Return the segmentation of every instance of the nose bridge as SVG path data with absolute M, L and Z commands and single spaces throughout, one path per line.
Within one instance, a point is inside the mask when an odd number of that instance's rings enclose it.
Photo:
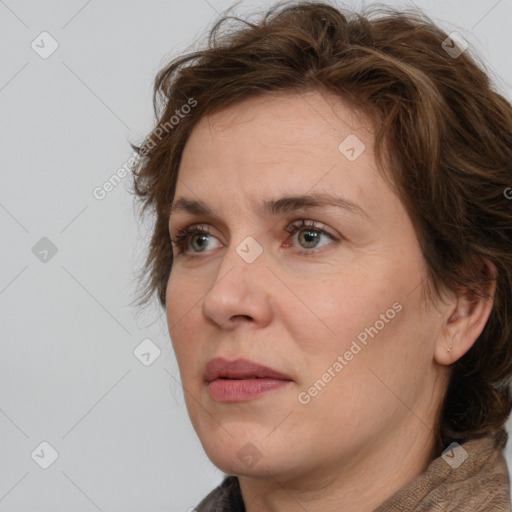
M 263 240 L 264 234 L 261 220 L 255 214 L 255 212 L 245 206 L 240 205 L 231 210 L 231 214 L 228 218 L 228 222 L 230 234 L 229 239 L 229 245 L 227 249 L 222 262 L 222 266 L 228 265 L 231 269 L 233 265 L 243 272 L 254 271 L 254 267 L 258 267 L 257 263 L 263 259 Z M 252 204 L 255 202 L 246 198 L 243 204 Z
M 250 236 L 241 236 L 237 239 L 235 234 L 222 258 L 215 281 L 208 290 L 203 300 L 203 313 L 208 317 L 214 320 L 217 325 L 227 327 L 232 325 L 232 318 L 244 316 L 261 323 L 267 322 L 270 317 L 270 312 L 267 297 L 269 290 L 261 285 L 267 280 L 263 274 L 268 271 L 262 245 L 254 238 Z
M 240 237 L 233 238 L 220 265 L 217 282 L 229 273 L 235 272 L 232 276 L 236 275 L 238 279 L 242 276 L 245 278 L 250 277 L 251 274 L 260 274 L 262 265 L 264 262 L 264 252 L 263 245 L 258 242 L 253 236 L 245 236 L 244 238 Z

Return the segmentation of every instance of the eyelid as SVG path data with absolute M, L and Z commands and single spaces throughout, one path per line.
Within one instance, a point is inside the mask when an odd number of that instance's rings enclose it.
M 178 247 L 178 254 L 193 255 L 201 256 L 202 252 L 190 253 L 187 248 L 183 248 L 189 238 L 195 235 L 204 235 L 216 237 L 210 232 L 211 224 L 197 223 L 195 224 L 187 225 L 183 228 L 176 229 L 176 235 L 174 240 L 171 236 L 171 244 Z M 340 241 L 343 237 L 331 233 L 327 227 L 322 223 L 311 219 L 300 218 L 288 222 L 283 230 L 290 235 L 286 237 L 286 241 L 293 237 L 300 231 L 304 229 L 310 229 L 318 232 L 322 235 L 328 236 L 333 242 Z M 323 246 L 309 249 L 294 247 L 295 250 L 302 254 L 314 254 L 318 251 L 321 251 Z M 293 247 L 290 243 L 284 247 Z M 209 253 L 206 250 L 204 254 Z
M 211 226 L 205 223 L 196 223 L 194 224 L 186 225 L 182 228 L 176 228 L 175 231 L 176 232 L 175 237 L 172 237 L 172 233 L 170 232 L 171 243 L 174 245 L 179 245 L 181 241 L 193 235 L 197 234 L 201 234 L 212 235 L 210 230 Z
M 285 231 L 291 234 L 294 234 L 301 229 L 309 228 L 312 230 L 321 232 L 329 236 L 334 240 L 341 238 L 339 235 L 333 234 L 329 228 L 321 222 L 315 221 L 311 219 L 306 219 L 302 218 L 296 220 L 289 223 L 285 229 Z

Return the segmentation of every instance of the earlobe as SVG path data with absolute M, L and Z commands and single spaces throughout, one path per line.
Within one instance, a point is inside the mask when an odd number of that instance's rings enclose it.
M 454 313 L 450 318 L 447 325 L 441 335 L 435 348 L 434 357 L 436 362 L 442 365 L 449 365 L 455 362 L 455 361 L 464 354 L 459 354 L 461 345 L 457 329 L 453 325 L 457 320 L 461 321 L 458 313 Z

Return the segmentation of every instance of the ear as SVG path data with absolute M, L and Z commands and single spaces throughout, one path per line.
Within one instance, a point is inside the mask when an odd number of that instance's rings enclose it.
M 495 266 L 486 260 L 484 273 L 493 278 L 487 290 L 490 298 L 486 299 L 478 296 L 469 290 L 465 290 L 457 296 L 455 303 L 451 302 L 444 312 L 442 330 L 436 346 L 434 356 L 437 363 L 444 365 L 450 365 L 462 357 L 473 345 L 484 329 L 493 307 L 497 273 Z

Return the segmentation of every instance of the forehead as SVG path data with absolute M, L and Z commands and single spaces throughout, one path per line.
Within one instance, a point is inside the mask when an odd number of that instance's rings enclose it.
M 341 192 L 355 200 L 368 188 L 382 185 L 378 181 L 373 154 L 374 128 L 370 120 L 335 96 L 317 91 L 309 91 L 301 94 L 287 93 L 275 93 L 253 97 L 202 118 L 194 128 L 183 152 L 175 197 L 185 195 L 203 199 L 222 193 L 225 197 L 236 189 L 239 198 L 252 203 L 255 197 L 274 197 L 277 191 L 296 195 L 314 192 Z M 234 202 L 237 197 L 228 195 Z
M 331 93 L 316 91 L 308 91 L 303 93 L 279 92 L 258 95 L 201 118 L 193 130 L 188 142 L 192 145 L 200 140 L 202 144 L 222 143 L 228 140 L 233 140 L 239 143 L 249 133 L 256 138 L 249 142 L 264 144 L 270 148 L 277 145 L 290 146 L 308 142 L 302 149 L 307 150 L 309 145 L 318 146 L 339 142 L 347 135 L 353 133 L 369 142 L 373 137 L 373 125 L 370 119 L 357 110 L 351 107 L 340 98 Z

